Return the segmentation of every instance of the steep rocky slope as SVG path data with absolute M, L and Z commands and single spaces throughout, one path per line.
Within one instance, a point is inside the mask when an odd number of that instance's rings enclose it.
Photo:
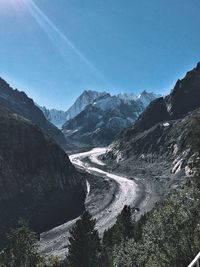
M 107 93 L 105 92 L 100 92 L 89 90 L 85 90 L 76 100 L 72 106 L 66 111 L 54 109 L 49 109 L 45 107 L 38 106 L 42 111 L 46 119 L 60 129 L 61 129 L 65 122 L 72 119 L 79 114 L 89 105 L 96 99 L 105 95 L 107 95 Z
M 166 179 L 170 178 L 175 180 L 179 176 L 184 173 L 189 174 L 189 166 L 194 159 L 198 157 L 197 141 L 199 143 L 200 117 L 200 64 L 198 63 L 197 67 L 187 73 L 185 77 L 177 82 L 173 90 L 168 96 L 154 100 L 147 108 L 135 123 L 130 127 L 121 132 L 120 134 L 110 146 L 104 158 L 121 162 L 122 165 L 126 166 L 128 161 L 131 166 L 134 166 L 134 161 L 143 166 L 144 171 L 150 164 L 152 173 L 157 168 L 159 175 L 156 179 L 162 178 L 162 175 L 168 167 L 168 173 L 164 175 Z M 158 162 L 160 166 L 156 165 Z
M 97 98 L 80 113 L 72 119 L 66 122 L 63 126 L 63 132 L 67 138 L 76 146 L 82 147 L 101 146 L 105 146 L 111 143 L 116 134 L 117 134 L 124 128 L 129 126 L 135 121 L 145 108 L 145 105 L 151 98 L 155 99 L 157 95 L 149 95 L 145 91 L 138 97 L 132 94 L 120 94 L 112 96 L 109 94 L 105 94 Z M 143 96 L 142 100 L 140 100 L 140 96 L 144 95 Z M 142 102 L 145 98 L 145 104 Z M 149 97 L 148 99 L 147 94 Z
M 6 81 L 0 78 L 0 103 L 8 108 L 13 112 L 18 114 L 28 119 L 38 126 L 39 126 L 42 131 L 46 134 L 47 134 L 56 140 L 58 144 L 64 148 L 67 146 L 66 141 L 61 131 L 48 121 L 45 117 L 43 113 L 34 103 L 32 99 L 28 98 L 26 94 L 23 92 L 18 91 L 17 89 L 13 90 Z
M 28 120 L 15 113 L 11 113 L 8 109 L 0 105 L 0 195 L 0 239 L 1 245 L 4 240 L 5 234 L 10 226 L 15 226 L 19 218 L 22 217 L 29 220 L 31 225 L 36 231 L 41 232 L 77 216 L 83 211 L 85 194 L 84 186 L 84 182 L 81 175 L 77 173 L 64 151 L 50 138 L 44 135 L 40 129 Z
M 77 99 L 73 105 L 66 111 L 66 121 L 72 119 L 85 109 L 88 105 L 93 103 L 95 99 L 99 98 L 104 96 L 108 94 L 105 92 L 99 92 L 91 90 L 85 90 Z

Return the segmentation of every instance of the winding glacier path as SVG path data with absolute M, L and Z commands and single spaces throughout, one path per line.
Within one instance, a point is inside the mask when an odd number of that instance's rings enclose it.
M 90 151 L 69 156 L 72 162 L 72 163 L 77 166 L 84 169 L 88 172 L 97 175 L 97 174 L 102 175 L 106 178 L 114 180 L 117 184 L 118 190 L 112 202 L 100 212 L 96 214 L 92 214 L 97 220 L 96 226 L 101 235 L 106 230 L 113 225 L 118 215 L 121 211 L 125 205 L 133 205 L 133 204 L 137 198 L 137 192 L 138 188 L 136 183 L 132 180 L 104 171 L 99 168 L 105 165 L 98 157 L 106 152 L 106 148 L 95 148 Z M 84 163 L 84 158 L 89 158 L 91 162 L 100 166 L 98 167 L 91 167 L 88 163 Z M 87 203 L 87 198 L 86 201 Z
M 98 157 L 105 153 L 106 148 L 96 148 L 87 152 L 79 153 L 70 156 L 70 159 L 74 165 L 97 177 L 102 180 L 108 181 L 109 186 L 107 191 L 101 194 L 101 190 L 93 192 L 88 181 L 87 182 L 88 193 L 86 199 L 85 204 L 86 208 L 96 219 L 96 226 L 101 236 L 103 232 L 114 224 L 118 215 L 121 211 L 125 205 L 135 205 L 138 200 L 138 196 L 141 190 L 135 181 L 127 179 L 127 178 L 110 173 L 100 169 L 106 166 Z M 55 255 L 63 257 L 67 252 L 67 247 L 69 234 L 69 230 L 71 229 L 78 218 L 68 222 L 53 229 L 41 234 L 40 246 L 42 253 Z M 113 189 L 112 184 L 115 184 L 115 190 Z

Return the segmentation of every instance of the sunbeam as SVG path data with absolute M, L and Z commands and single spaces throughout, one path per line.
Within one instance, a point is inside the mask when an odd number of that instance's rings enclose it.
M 79 57 L 91 70 L 109 86 L 113 86 L 101 72 L 101 71 L 94 66 L 75 46 L 66 36 L 63 32 L 60 31 L 57 27 L 32 0 L 22 0 L 26 6 L 30 13 L 35 19 L 36 21 L 45 32 L 51 40 L 59 49 L 63 49 L 63 47 L 67 45 L 67 47 L 71 49 L 71 51 Z
M 0 10 L 5 10 L 3 11 L 8 10 L 6 11 L 10 12 L 11 8 L 18 12 L 22 9 L 24 8 L 24 4 L 23 2 L 25 1 L 19 0 L 0 0 Z

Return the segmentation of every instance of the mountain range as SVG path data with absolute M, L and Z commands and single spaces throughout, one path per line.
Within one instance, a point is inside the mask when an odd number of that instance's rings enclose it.
M 144 91 L 141 95 L 137 96 L 130 94 L 120 94 L 112 96 L 109 94 L 102 94 L 97 98 L 90 104 L 85 107 L 85 109 L 72 119 L 67 121 L 63 126 L 62 130 L 67 140 L 69 139 L 75 146 L 80 147 L 85 147 L 106 146 L 111 143 L 116 135 L 123 129 L 131 125 L 145 109 L 148 102 L 149 103 L 158 96 Z
M 100 92 L 89 90 L 85 90 L 76 100 L 72 106 L 66 111 L 54 109 L 48 109 L 45 107 L 39 107 L 43 112 L 46 118 L 57 127 L 61 129 L 65 122 L 69 120 L 74 118 L 90 104 L 92 104 L 94 100 L 101 96 L 108 94 L 104 92 Z
M 72 107 L 66 112 L 54 110 L 49 111 L 44 108 L 39 108 L 25 93 L 13 88 L 4 80 L 0 78 L 0 191 L 0 211 L 1 215 L 0 222 L 1 226 L 0 231 L 0 247 L 5 243 L 5 233 L 12 227 L 16 227 L 20 216 L 29 221 L 30 227 L 39 233 L 61 224 L 80 215 L 84 210 L 84 204 L 86 192 L 85 174 L 81 173 L 74 168 L 64 150 L 71 148 L 72 139 L 71 134 L 67 133 L 67 127 L 71 131 L 77 122 L 85 130 L 80 131 L 81 136 L 80 141 L 84 141 L 86 145 L 102 144 L 107 140 L 112 141 L 114 134 L 134 121 L 143 110 L 146 104 L 141 101 L 148 101 L 156 96 L 144 92 L 139 96 L 120 94 L 116 96 L 112 96 L 105 92 L 86 91 L 77 99 Z M 97 127 L 98 123 L 102 124 L 102 130 L 107 124 L 109 129 L 103 131 L 111 136 L 99 136 L 100 142 L 97 140 L 98 136 L 97 130 L 95 133 L 95 142 L 91 143 L 88 136 L 85 141 L 84 131 L 88 131 L 92 132 Z M 63 127 L 63 132 L 55 126 L 52 122 L 62 124 L 62 119 L 67 120 Z M 73 136 L 75 141 L 77 136 Z
M 67 140 L 77 148 L 99 146 L 107 146 L 113 139 L 123 128 L 127 127 L 133 123 L 144 110 L 151 101 L 158 97 L 158 95 L 144 91 L 138 96 L 134 94 L 121 93 L 117 95 L 112 96 L 108 93 L 104 92 L 98 92 L 89 90 L 83 92 L 77 99 L 73 105 L 65 112 L 53 109 L 48 111 L 44 106 L 42 110 L 47 119 L 60 128 L 63 122 L 62 130 Z
M 151 210 L 156 202 L 165 198 L 171 189 L 178 188 L 184 182 L 196 186 L 193 182 L 194 178 L 199 180 L 200 146 L 200 62 L 194 69 L 186 73 L 185 77 L 177 82 L 169 95 L 161 97 L 152 93 L 143 92 L 138 96 L 131 94 L 120 94 L 112 96 L 106 92 L 84 91 L 68 111 L 47 110 L 46 108 L 40 108 L 24 93 L 10 87 L 6 81 L 0 78 L 0 214 L 0 247 L 5 241 L 5 234 L 10 227 L 16 227 L 19 217 L 29 220 L 30 226 L 39 233 L 79 216 L 85 209 L 84 205 L 86 194 L 86 174 L 77 170 L 71 163 L 65 151 L 70 148 L 83 148 L 95 146 L 101 146 L 110 144 L 102 159 L 106 164 L 106 170 L 110 170 L 111 174 L 122 173 L 131 179 L 136 177 L 137 183 L 144 187 L 145 200 L 139 203 L 144 212 Z M 62 131 L 51 123 L 62 125 Z M 142 219 L 148 220 L 149 214 Z M 184 177 L 192 177 L 191 181 Z
M 154 100 L 140 116 L 134 124 L 122 131 L 108 148 L 104 159 L 117 162 L 122 166 L 131 166 L 131 162 L 137 162 L 138 166 L 150 166 L 151 172 L 151 179 L 153 177 L 152 173 L 157 171 L 156 179 L 161 181 L 164 184 L 178 184 L 180 178 L 189 175 L 192 162 L 198 161 L 199 153 L 198 149 L 200 142 L 199 134 L 200 126 L 200 62 L 194 69 L 188 72 L 183 79 L 178 80 L 170 94 L 166 96 Z

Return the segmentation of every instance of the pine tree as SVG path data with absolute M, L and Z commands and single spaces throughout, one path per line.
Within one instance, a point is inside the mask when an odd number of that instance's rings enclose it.
M 36 241 L 37 243 L 37 238 L 35 233 L 30 230 L 29 229 L 26 223 L 25 223 L 21 221 L 19 226 L 20 227 L 14 230 L 11 230 L 7 237 L 8 239 L 8 244 L 6 248 L 1 252 L 0 259 L 0 266 L 5 267 L 30 267 L 37 266 L 41 263 L 42 259 L 39 254 L 37 248 Z
M 133 224 L 131 211 L 131 207 L 126 205 L 125 205 L 122 211 L 118 217 L 116 223 L 113 228 L 113 240 L 114 244 L 119 244 L 123 241 L 127 239 L 129 239 L 133 237 Z
M 70 244 L 69 246 L 69 250 L 68 263 L 70 267 L 95 267 L 99 266 L 100 252 L 100 241 L 97 230 L 95 228 L 95 221 L 90 214 L 86 211 L 76 223 L 75 226 L 70 233 L 71 235 L 69 239 Z
M 114 226 L 104 232 L 104 234 L 102 242 L 102 247 L 103 255 L 102 259 L 104 260 L 105 267 L 108 267 L 113 266 L 113 262 L 112 253 L 114 247 L 133 237 L 134 233 L 134 221 L 132 220 L 132 216 L 131 207 L 125 205 L 123 209 L 119 215 L 118 214 L 117 220 Z

